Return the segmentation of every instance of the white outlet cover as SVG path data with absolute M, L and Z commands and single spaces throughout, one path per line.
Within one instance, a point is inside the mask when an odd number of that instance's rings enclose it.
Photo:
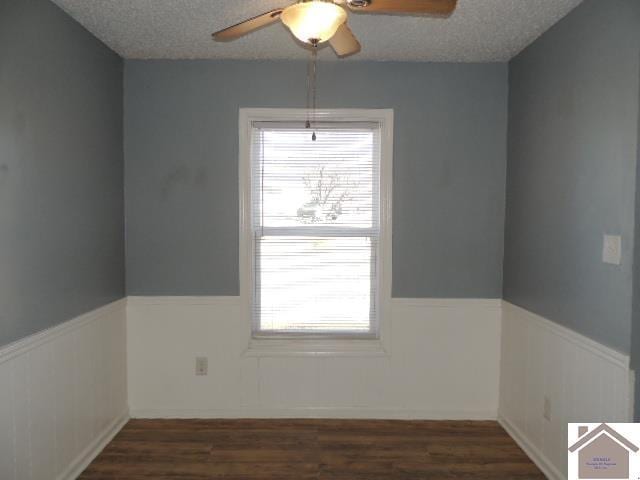
M 617 235 L 610 235 L 604 234 L 603 247 L 602 261 L 605 263 L 615 265 L 620 265 L 621 263 L 622 248 L 621 241 L 621 236 Z
M 206 376 L 208 373 L 208 358 L 206 357 L 196 357 L 196 375 L 199 376 Z
M 550 400 L 549 398 L 545 396 L 544 399 L 543 412 L 543 416 L 547 421 L 551 421 L 551 405 Z

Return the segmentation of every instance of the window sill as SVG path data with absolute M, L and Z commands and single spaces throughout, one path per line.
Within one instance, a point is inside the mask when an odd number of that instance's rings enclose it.
M 380 339 L 364 340 L 332 339 L 323 340 L 313 339 L 281 339 L 255 338 L 250 341 L 248 348 L 242 355 L 246 357 L 297 357 L 306 356 L 347 357 L 376 357 L 389 356 Z

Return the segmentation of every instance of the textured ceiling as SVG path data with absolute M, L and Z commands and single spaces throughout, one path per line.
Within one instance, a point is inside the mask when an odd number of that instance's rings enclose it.
M 208 59 L 213 58 L 246 59 L 303 59 L 307 53 L 295 43 L 293 38 L 283 25 L 279 23 L 230 43 L 216 43 L 210 38 L 212 32 L 269 10 L 291 4 L 292 0 L 52 0 L 124 58 Z M 350 14 L 350 26 L 363 45 L 362 52 L 352 58 L 356 60 L 371 60 L 480 62 L 503 61 L 509 60 L 580 3 L 583 0 L 459 0 L 458 9 L 449 19 L 425 18 L 356 14 Z M 328 48 L 321 54 L 328 59 L 335 58 Z

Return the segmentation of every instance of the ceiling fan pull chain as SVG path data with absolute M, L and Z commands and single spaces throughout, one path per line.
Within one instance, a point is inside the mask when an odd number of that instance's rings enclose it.
M 307 98 L 306 105 L 307 117 L 305 125 L 306 129 L 312 129 L 312 122 L 315 122 L 315 118 L 317 97 L 317 45 L 312 45 L 310 60 L 309 59 L 307 74 Z M 317 137 L 315 129 L 312 135 L 312 140 L 316 141 Z
M 312 88 L 311 84 L 312 70 L 312 53 L 308 60 L 307 69 L 307 77 L 306 81 L 307 85 L 306 84 L 307 89 L 306 94 L 306 117 L 305 128 L 310 130 L 311 126 L 310 116 L 311 106 L 311 94 Z
M 312 46 L 312 71 L 311 80 L 312 90 L 311 94 L 312 104 L 312 113 L 311 117 L 314 123 L 316 119 L 317 93 L 317 45 Z M 315 128 L 312 137 L 312 141 L 316 141 L 317 138 Z

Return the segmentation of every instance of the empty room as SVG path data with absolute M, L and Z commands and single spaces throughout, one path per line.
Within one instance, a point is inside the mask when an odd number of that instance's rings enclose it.
M 640 255 L 640 0 L 0 0 L 0 480 L 255 480 L 640 479 L 640 352 Z

